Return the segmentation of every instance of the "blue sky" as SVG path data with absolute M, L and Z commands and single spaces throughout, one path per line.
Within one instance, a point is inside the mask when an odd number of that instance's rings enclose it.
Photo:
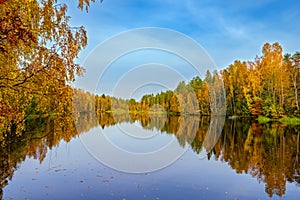
M 89 40 L 89 45 L 83 55 L 94 48 L 98 44 L 104 40 L 122 31 L 135 28 L 148 27 L 160 27 L 173 29 L 188 35 L 193 38 L 203 46 L 212 57 L 218 66 L 225 67 L 236 59 L 252 59 L 260 53 L 262 45 L 266 42 L 271 42 L 278 41 L 283 47 L 286 52 L 300 51 L 300 41 L 299 37 L 300 33 L 300 1 L 296 0 L 254 0 L 250 1 L 230 0 L 186 0 L 184 1 L 174 0 L 105 0 L 102 4 L 98 2 L 91 5 L 89 13 L 80 12 L 76 7 L 76 0 L 69 3 L 69 13 L 72 18 L 72 24 L 85 26 L 88 32 Z
M 78 1 L 70 0 L 67 3 L 69 7 L 68 14 L 72 17 L 71 21 L 72 25 L 77 26 L 81 25 L 85 26 L 88 32 L 89 43 L 86 49 L 81 52 L 78 63 L 82 63 L 89 53 L 102 42 L 116 34 L 132 29 L 146 27 L 157 27 L 166 28 L 178 31 L 190 37 L 199 43 L 211 57 L 219 69 L 225 68 L 236 59 L 245 60 L 253 60 L 256 55 L 261 55 L 261 49 L 264 43 L 268 42 L 272 43 L 278 41 L 283 47 L 284 52 L 294 53 L 296 51 L 300 51 L 300 41 L 299 37 L 300 33 L 300 1 L 296 0 L 254 0 L 250 1 L 230 0 L 180 0 L 104 0 L 103 3 L 97 2 L 92 4 L 88 13 L 80 11 L 76 8 Z

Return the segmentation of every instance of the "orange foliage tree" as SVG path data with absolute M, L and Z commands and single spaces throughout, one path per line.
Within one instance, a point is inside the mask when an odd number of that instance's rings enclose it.
M 74 60 L 78 55 L 79 51 L 87 45 L 87 39 L 84 27 L 71 27 L 69 24 L 70 17 L 66 14 L 67 10 L 67 4 L 58 4 L 56 0 L 1 0 L 0 3 L 0 100 L 0 141 L 9 134 L 13 134 L 20 135 L 24 129 L 24 123 L 27 117 L 37 112 L 46 114 L 53 113 L 65 114 L 70 112 L 71 99 L 71 88 L 67 85 L 74 80 L 76 74 L 81 75 L 83 70 Z M 90 0 L 79 0 L 78 5 L 79 9 L 88 8 Z

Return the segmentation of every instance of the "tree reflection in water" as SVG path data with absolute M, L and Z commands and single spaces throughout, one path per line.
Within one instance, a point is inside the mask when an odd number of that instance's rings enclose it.
M 44 119 L 34 120 L 26 122 L 26 133 L 17 138 L 6 137 L 7 143 L 6 147 L 1 149 L 0 164 L 0 198 L 3 195 L 2 190 L 13 177 L 14 172 L 27 156 L 38 160 L 42 163 L 48 150 L 58 145 L 61 140 L 68 142 L 73 138 L 82 133 L 88 132 L 90 129 L 99 125 L 103 128 L 125 122 L 134 123 L 138 121 L 144 128 L 149 130 L 158 129 L 164 134 L 174 134 L 181 146 L 189 145 L 196 154 L 200 154 L 201 151 L 206 151 L 208 160 L 212 158 L 226 163 L 239 174 L 244 173 L 249 174 L 260 182 L 265 183 L 265 192 L 271 197 L 275 194 L 280 197 L 286 193 L 286 182 L 300 184 L 299 143 L 300 126 L 290 126 L 277 123 L 258 124 L 256 121 L 246 120 L 226 120 L 222 132 L 215 145 L 212 136 L 209 141 L 204 138 L 208 133 L 211 121 L 209 117 L 189 116 L 169 116 L 163 121 L 161 115 L 155 115 L 132 113 L 128 115 L 121 114 L 103 113 L 96 119 L 85 113 L 80 115 L 77 120 L 73 121 L 73 117 L 55 117 L 48 119 Z

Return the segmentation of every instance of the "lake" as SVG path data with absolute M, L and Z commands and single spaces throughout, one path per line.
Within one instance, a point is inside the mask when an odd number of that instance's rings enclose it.
M 17 140 L 12 138 L 7 148 L 1 150 L 0 167 L 1 173 L 0 186 L 2 199 L 282 199 L 299 199 L 300 191 L 300 165 L 299 158 L 300 126 L 285 125 L 280 123 L 270 123 L 260 124 L 252 119 L 227 119 L 223 122 L 206 117 L 192 116 L 170 116 L 129 114 L 131 115 L 104 113 L 96 119 L 86 114 L 80 115 L 76 121 L 60 131 L 56 128 L 58 124 L 69 120 L 59 121 L 55 119 L 37 120 L 32 124 L 28 124 L 28 133 Z

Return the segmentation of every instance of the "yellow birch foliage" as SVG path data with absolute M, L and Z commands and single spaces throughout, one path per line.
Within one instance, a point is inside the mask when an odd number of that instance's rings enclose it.
M 22 125 L 26 119 L 26 117 L 33 113 L 28 113 L 28 108 L 31 107 L 34 101 L 35 110 L 39 110 L 43 113 L 56 113 L 63 114 L 70 111 L 71 90 L 68 84 L 74 80 L 76 74 L 81 75 L 83 70 L 74 60 L 78 55 L 79 51 L 87 45 L 87 39 L 84 27 L 71 27 L 69 24 L 70 17 L 66 15 L 67 9 L 67 5 L 63 3 L 58 3 L 57 0 L 0 0 L 0 103 L 0 140 L 8 134 L 21 134 L 24 127 Z M 79 8 L 88 7 L 90 2 L 89 0 L 78 0 Z

